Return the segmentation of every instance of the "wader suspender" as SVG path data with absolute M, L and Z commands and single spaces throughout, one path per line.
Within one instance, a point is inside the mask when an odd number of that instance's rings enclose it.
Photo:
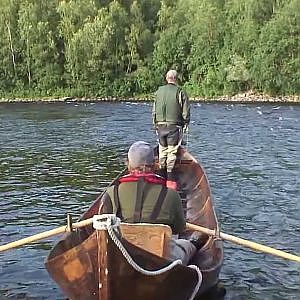
M 137 223 L 141 221 L 143 204 L 143 192 L 142 185 L 144 182 L 144 180 L 141 176 L 137 182 L 137 189 L 136 198 L 135 209 L 133 217 L 133 223 Z M 154 222 L 157 218 L 161 210 L 162 205 L 164 201 L 165 197 L 167 193 L 167 188 L 163 185 L 159 194 L 156 202 L 152 212 L 151 211 L 150 220 L 152 222 Z M 123 220 L 122 211 L 121 213 L 121 208 L 118 191 L 119 185 L 115 185 L 114 188 L 114 201 L 116 209 L 116 216 Z
M 142 212 L 143 202 L 143 191 L 142 186 L 144 182 L 144 178 L 142 177 L 140 177 L 137 182 L 137 186 L 136 197 L 135 209 L 133 217 L 133 223 L 137 223 L 141 221 Z
M 121 208 L 119 197 L 118 188 L 119 188 L 119 184 L 115 184 L 117 185 L 114 185 L 114 202 L 116 210 L 116 216 L 120 218 L 122 221 L 123 219 Z
M 133 218 L 133 222 L 136 223 L 141 222 L 142 215 L 143 201 L 143 191 L 142 186 L 144 182 L 144 178 L 140 177 L 137 183 L 137 191 L 135 209 Z M 167 188 L 163 185 L 159 194 L 156 202 L 152 212 L 150 216 L 150 221 L 153 222 L 156 220 L 161 210 L 161 208 L 167 192 Z
M 154 222 L 157 218 L 161 210 L 162 205 L 164 201 L 165 197 L 167 193 L 167 188 L 163 185 L 162 184 L 161 190 L 159 194 L 156 202 L 152 212 L 150 216 L 150 221 Z

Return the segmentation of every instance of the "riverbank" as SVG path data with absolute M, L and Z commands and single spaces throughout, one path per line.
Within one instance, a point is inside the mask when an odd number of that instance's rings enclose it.
M 213 98 L 194 97 L 190 97 L 190 102 L 209 103 L 216 103 L 220 102 L 225 103 L 269 103 L 292 104 L 300 104 L 300 95 L 282 96 L 272 96 L 260 94 L 250 91 L 249 92 L 243 93 L 238 94 L 231 96 L 226 95 Z M 124 97 L 119 97 L 108 96 L 104 97 L 51 97 L 29 98 L 9 98 L 11 99 L 1 98 L 0 103 L 29 103 L 42 102 L 46 103 L 67 102 L 120 102 L 124 101 L 133 102 L 144 102 L 153 101 L 153 98 L 150 96 Z

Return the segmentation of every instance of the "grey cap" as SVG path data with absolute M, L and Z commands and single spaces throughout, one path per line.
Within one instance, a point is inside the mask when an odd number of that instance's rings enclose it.
M 177 79 L 177 71 L 175 70 L 169 70 L 166 74 L 166 79 L 169 79 L 167 78 L 172 79 Z
M 129 149 L 128 154 L 128 161 L 131 168 L 136 168 L 147 165 L 153 165 L 155 160 L 154 155 L 153 149 L 150 144 L 143 141 L 140 141 L 133 143 Z

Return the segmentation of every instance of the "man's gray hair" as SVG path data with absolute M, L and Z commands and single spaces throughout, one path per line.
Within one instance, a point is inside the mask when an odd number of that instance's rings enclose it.
M 128 161 L 130 168 L 135 169 L 141 167 L 154 165 L 155 161 L 155 159 L 153 149 L 149 143 L 143 141 L 139 141 L 134 143 L 130 146 L 128 153 Z
M 176 80 L 177 79 L 177 75 L 178 75 L 176 70 L 169 70 L 166 75 L 166 79 L 175 79 Z

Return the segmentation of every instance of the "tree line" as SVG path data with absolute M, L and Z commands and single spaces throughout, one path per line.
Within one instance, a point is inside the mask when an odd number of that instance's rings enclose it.
M 211 97 L 251 90 L 276 95 L 300 94 L 300 0 L 123 0 L 50 0 L 0 0 L 0 97 L 19 96 L 129 96 L 149 94 L 163 83 L 165 72 L 172 67 L 180 73 L 180 81 L 191 96 Z

